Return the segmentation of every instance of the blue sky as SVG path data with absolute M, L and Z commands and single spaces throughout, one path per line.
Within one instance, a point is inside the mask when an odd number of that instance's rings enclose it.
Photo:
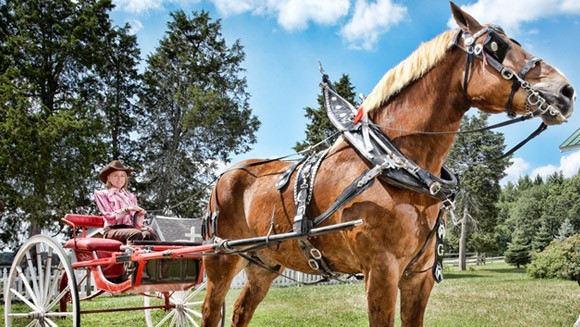
M 170 12 L 180 9 L 191 15 L 192 11 L 206 10 L 213 19 L 221 19 L 223 35 L 230 44 L 239 39 L 246 53 L 245 68 L 251 107 L 262 123 L 253 151 L 234 158 L 234 162 L 244 159 L 258 157 L 273 157 L 292 153 L 292 146 L 304 139 L 306 122 L 303 107 L 318 107 L 316 99 L 319 91 L 318 59 L 332 79 L 336 80 L 344 73 L 348 74 L 358 93 L 368 94 L 384 73 L 408 56 L 419 44 L 452 27 L 449 2 L 438 0 L 393 1 L 389 0 L 112 0 L 116 7 L 112 14 L 113 21 L 119 25 L 129 22 L 137 35 L 143 58 L 154 51 L 165 32 Z M 561 70 L 571 81 L 577 90 L 580 86 L 579 44 L 580 38 L 580 0 L 480 0 L 476 1 L 456 1 L 456 3 L 483 23 L 492 22 L 502 26 L 510 37 L 517 39 L 527 50 Z M 545 176 L 561 169 L 567 177 L 574 175 L 580 167 L 580 151 L 560 153 L 558 146 L 580 126 L 580 113 L 576 102 L 576 112 L 566 124 L 552 127 L 517 152 L 505 180 L 515 180 L 522 174 Z M 539 118 L 498 130 L 504 133 L 508 148 L 518 143 L 540 124 Z M 496 122 L 505 119 L 506 115 L 496 115 L 489 121 Z

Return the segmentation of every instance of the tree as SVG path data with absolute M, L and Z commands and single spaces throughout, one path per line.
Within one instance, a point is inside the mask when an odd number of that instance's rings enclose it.
M 574 228 L 570 221 L 567 217 L 560 227 L 557 239 L 562 240 L 575 234 Z
M 543 223 L 538 231 L 534 236 L 532 240 L 532 249 L 533 251 L 540 252 L 544 250 L 544 248 L 550 244 L 554 238 L 550 232 L 548 225 L 545 223 Z
M 113 7 L 110 0 L 90 0 L 77 2 L 62 0 L 48 1 L 16 0 L 12 1 L 0 1 L 1 22 L 0 69 L 0 116 L 1 158 L 2 218 L 0 237 L 5 244 L 16 246 L 21 239 L 16 236 L 27 230 L 28 235 L 38 234 L 42 228 L 51 227 L 63 214 L 74 210 L 81 211 L 89 205 L 90 180 L 94 180 L 95 167 L 90 163 L 103 162 L 104 150 L 102 139 L 103 127 L 97 114 L 99 88 L 96 82 L 95 67 L 102 63 L 102 41 L 110 28 L 108 13 Z
M 505 253 L 505 261 L 509 264 L 515 266 L 519 268 L 528 264 L 531 260 L 531 249 L 526 237 L 522 233 L 520 230 L 514 236 L 512 243 L 509 244 L 508 249 Z
M 503 134 L 487 130 L 483 131 L 458 134 L 447 158 L 447 165 L 460 175 L 461 187 L 473 198 L 474 202 L 480 204 L 478 212 L 470 213 L 477 222 L 478 230 L 468 233 L 468 247 L 479 253 L 496 250 L 496 246 L 494 230 L 497 224 L 497 219 L 499 211 L 495 204 L 499 199 L 501 189 L 499 182 L 505 175 L 504 171 L 509 164 L 508 159 L 494 160 L 502 154 L 505 147 Z M 489 114 L 479 112 L 478 116 L 464 116 L 461 125 L 462 131 L 479 129 L 486 126 Z M 462 213 L 465 209 L 462 204 L 458 203 L 457 211 Z M 451 233 L 457 233 L 453 229 Z
M 247 151 L 256 140 L 255 133 L 260 124 L 249 107 L 249 95 L 246 91 L 246 79 L 240 75 L 245 71 L 241 66 L 245 56 L 239 40 L 228 46 L 221 34 L 220 20 L 213 21 L 207 12 L 194 13 L 190 19 L 182 10 L 171 14 L 172 20 L 168 24 L 168 30 L 154 53 L 148 57 L 143 81 L 144 91 L 139 99 L 144 114 L 139 120 L 140 142 L 145 160 L 140 177 L 143 191 L 146 196 L 143 200 L 147 207 L 164 210 L 168 213 L 184 216 L 199 216 L 203 204 L 193 201 L 205 198 L 204 187 L 211 181 L 218 161 L 229 162 L 231 154 L 239 154 Z
M 474 197 L 466 191 L 462 190 L 459 194 L 457 198 L 456 203 L 459 207 L 463 208 L 463 215 L 461 221 L 461 229 L 459 241 L 459 266 L 461 271 L 465 271 L 466 269 L 467 240 L 468 231 L 477 230 L 477 222 L 473 218 L 472 213 L 476 214 L 480 212 L 480 205 Z
M 298 152 L 302 151 L 310 146 L 317 144 L 327 139 L 326 144 L 329 147 L 338 137 L 338 135 L 328 140 L 337 131 L 328 118 L 322 93 L 320 94 L 317 99 L 319 106 L 318 108 L 305 107 L 304 110 L 306 111 L 305 116 L 309 122 L 306 127 L 306 139 L 300 142 L 297 142 L 293 149 Z M 355 100 L 354 86 L 351 84 L 349 75 L 343 74 L 338 82 L 333 83 L 334 87 L 339 95 L 340 95 L 351 103 L 356 107 L 358 104 Z
M 103 64 L 97 67 L 102 91 L 101 109 L 108 134 L 107 140 L 110 140 L 110 157 L 108 161 L 123 158 L 125 163 L 133 166 L 139 163 L 140 156 L 136 156 L 134 151 L 137 147 L 135 140 L 131 140 L 130 133 L 135 131 L 136 118 L 139 114 L 139 107 L 134 103 L 140 91 L 140 76 L 137 69 L 140 59 L 140 51 L 137 45 L 136 35 L 128 34 L 131 26 L 127 24 L 121 28 L 117 27 L 109 32 L 104 41 L 106 45 L 104 49 L 105 54 Z

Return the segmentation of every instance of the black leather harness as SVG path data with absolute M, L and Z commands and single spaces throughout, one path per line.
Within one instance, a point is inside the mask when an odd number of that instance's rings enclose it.
M 441 177 L 433 175 L 420 167 L 407 157 L 376 127 L 368 123 L 368 118 L 364 118 L 362 122 L 355 124 L 354 120 L 357 110 L 345 99 L 336 93 L 331 84 L 327 75 L 323 74 L 322 86 L 324 102 L 328 117 L 333 124 L 364 159 L 372 165 L 372 169 L 367 169 L 346 188 L 335 200 L 328 209 L 318 216 L 311 220 L 305 218 L 307 206 L 310 200 L 316 169 L 312 170 L 311 167 L 318 167 L 326 152 L 314 155 L 305 161 L 296 178 L 295 193 L 296 213 L 293 227 L 294 231 L 304 233 L 314 226 L 321 223 L 373 184 L 376 177 L 392 185 L 412 190 L 442 201 L 438 218 L 422 248 L 412 260 L 405 270 L 406 274 L 417 272 L 410 268 L 421 257 L 432 238 L 436 236 L 436 245 L 437 249 L 435 262 L 431 268 L 434 277 L 437 282 L 442 281 L 442 269 L 443 239 L 445 235 L 445 225 L 442 214 L 444 210 L 452 214 L 451 210 L 454 206 L 454 199 L 459 189 L 457 176 L 446 167 L 442 168 Z M 312 243 L 308 238 L 302 238 L 299 242 L 301 249 L 311 268 L 327 278 L 336 278 L 339 274 L 333 271 L 321 252 Z M 312 184 L 305 184 L 308 180 Z

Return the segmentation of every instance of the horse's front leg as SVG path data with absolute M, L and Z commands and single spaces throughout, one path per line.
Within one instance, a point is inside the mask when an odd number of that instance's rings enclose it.
M 373 266 L 365 274 L 366 291 L 368 311 L 369 323 L 369 327 L 388 326 L 394 326 L 394 322 L 396 309 L 396 302 L 398 290 L 399 271 L 398 266 L 393 260 L 377 260 Z
M 428 271 L 420 273 L 412 273 L 408 276 L 402 278 L 399 285 L 401 293 L 401 313 L 402 327 L 423 326 L 424 313 L 434 284 L 434 279 L 429 269 Z

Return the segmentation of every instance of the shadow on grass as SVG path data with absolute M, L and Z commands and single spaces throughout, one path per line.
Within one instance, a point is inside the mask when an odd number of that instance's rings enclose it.
M 510 268 L 482 268 L 477 270 L 482 271 L 493 273 L 498 273 L 505 274 L 503 273 L 516 274 L 523 274 L 527 273 L 525 268 L 520 268 L 512 267 Z
M 444 278 L 449 279 L 477 278 L 494 278 L 495 275 L 504 274 L 526 274 L 526 268 L 506 267 L 495 267 L 491 266 L 487 267 L 483 266 L 477 266 L 475 267 L 469 267 L 469 269 L 465 271 L 452 270 L 444 273 Z
M 475 273 L 468 272 L 464 272 L 464 273 L 443 273 L 444 279 L 455 279 L 474 278 L 479 278 L 492 277 L 490 276 L 482 275 Z

